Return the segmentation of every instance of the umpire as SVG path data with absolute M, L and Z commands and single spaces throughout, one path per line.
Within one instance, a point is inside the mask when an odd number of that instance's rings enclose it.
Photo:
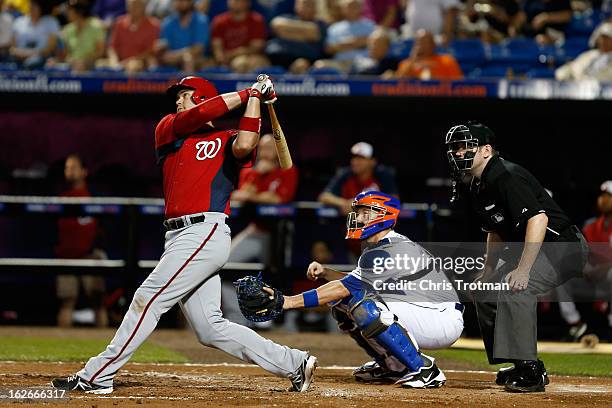
M 456 183 L 469 183 L 469 198 L 471 209 L 478 219 L 483 230 L 487 233 L 486 260 L 481 282 L 506 282 L 506 287 L 494 292 L 478 291 L 474 296 L 478 320 L 490 365 L 512 362 L 515 367 L 500 369 L 495 382 L 511 392 L 542 392 L 549 382 L 543 362 L 537 358 L 537 296 L 546 292 L 572 278 L 580 276 L 588 256 L 588 247 L 582 234 L 531 173 L 522 167 L 500 157 L 496 149 L 495 135 L 488 127 L 476 122 L 451 127 L 446 136 L 447 157 Z

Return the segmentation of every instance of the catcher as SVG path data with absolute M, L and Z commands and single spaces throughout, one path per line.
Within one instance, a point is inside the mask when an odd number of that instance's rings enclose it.
M 315 261 L 310 264 L 306 276 L 312 280 L 327 280 L 326 284 L 298 295 L 284 297 L 280 291 L 269 287 L 258 277 L 245 277 L 235 283 L 241 309 L 248 319 L 259 321 L 273 319 L 279 316 L 283 310 L 313 307 L 329 303 L 332 307 L 332 313 L 342 331 L 347 333 L 374 359 L 353 371 L 354 377 L 360 382 L 393 381 L 405 388 L 434 388 L 442 386 L 446 379 L 443 373 L 436 365 L 433 358 L 422 353 L 418 345 L 429 350 L 449 347 L 459 338 L 463 329 L 463 307 L 454 288 L 443 273 L 429 267 L 418 270 L 408 270 L 400 265 L 392 265 L 396 259 L 414 259 L 431 257 L 422 247 L 392 230 L 400 212 L 400 200 L 385 193 L 370 191 L 355 196 L 347 221 L 347 239 L 363 240 L 363 251 L 354 270 L 347 274 L 323 266 Z M 412 289 L 405 293 L 400 290 L 384 288 L 398 287 L 398 283 L 409 284 Z M 446 288 L 438 290 L 426 290 L 427 287 Z

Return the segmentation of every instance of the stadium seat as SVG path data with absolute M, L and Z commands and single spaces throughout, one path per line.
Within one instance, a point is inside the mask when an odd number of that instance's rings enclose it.
M 604 18 L 601 12 L 597 10 L 589 9 L 580 13 L 574 13 L 570 22 L 565 31 L 566 37 L 585 36 L 589 36 L 598 25 L 602 22 Z
M 470 64 L 477 66 L 483 63 L 486 57 L 485 52 L 485 48 L 481 40 L 477 39 L 460 39 L 452 42 L 449 47 L 449 51 L 457 60 L 461 64 Z
M 157 67 L 151 68 L 150 67 L 149 72 L 154 73 L 175 73 L 179 72 L 179 69 L 175 67 L 167 66 L 159 66 Z
M 588 43 L 589 37 L 572 37 L 570 38 L 566 38 L 565 42 L 562 47 L 562 55 L 564 55 L 566 59 L 573 59 L 583 52 L 589 50 L 589 45 Z
M 319 76 L 342 76 L 347 75 L 338 69 L 331 67 L 322 67 L 320 68 L 312 67 L 306 72 L 310 75 Z
M 526 73 L 526 77 L 530 79 L 554 79 L 555 77 L 555 71 L 554 69 L 546 68 L 537 68 L 531 70 Z
M 60 64 L 62 65 L 49 66 L 45 66 L 41 69 L 45 72 L 50 73 L 70 73 L 71 71 L 71 67 L 66 64 Z
M 530 63 L 537 64 L 540 52 L 537 43 L 531 39 L 526 39 L 518 38 L 508 40 L 503 46 L 507 53 L 508 58 L 514 62 Z
M 252 73 L 257 75 L 261 73 L 265 73 L 271 75 L 283 75 L 287 73 L 287 71 L 284 67 L 275 65 L 276 66 L 269 66 L 256 69 L 252 71 Z
M 93 69 L 93 72 L 98 73 L 108 73 L 112 74 L 123 73 L 125 72 L 123 68 L 121 67 L 117 68 L 107 67 L 97 67 Z
M 232 73 L 231 69 L 225 66 L 208 66 L 210 67 L 205 67 L 199 70 L 198 73 L 203 75 L 210 74 L 230 74 Z
M 17 71 L 19 67 L 18 66 L 16 63 L 8 62 L 2 62 L 4 63 L 0 63 L 0 72 L 8 72 Z
M 504 66 L 484 66 L 486 67 L 477 68 L 471 71 L 467 76 L 469 78 L 505 78 L 507 74 L 508 68 Z

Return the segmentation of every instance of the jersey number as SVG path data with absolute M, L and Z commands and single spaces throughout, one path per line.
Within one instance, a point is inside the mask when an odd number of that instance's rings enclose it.
M 196 154 L 196 159 L 202 161 L 210 158 L 211 159 L 215 157 L 218 153 L 221 147 L 221 138 L 216 138 L 215 140 L 209 141 L 203 141 L 196 143 L 195 147 L 198 150 Z

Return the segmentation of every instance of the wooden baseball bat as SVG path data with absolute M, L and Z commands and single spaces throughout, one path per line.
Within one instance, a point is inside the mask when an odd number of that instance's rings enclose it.
M 279 157 L 280 167 L 284 169 L 292 168 L 292 160 L 288 146 L 284 134 L 277 117 L 274 109 L 273 104 L 267 104 L 268 108 L 272 126 L 273 135 L 278 156 Z

